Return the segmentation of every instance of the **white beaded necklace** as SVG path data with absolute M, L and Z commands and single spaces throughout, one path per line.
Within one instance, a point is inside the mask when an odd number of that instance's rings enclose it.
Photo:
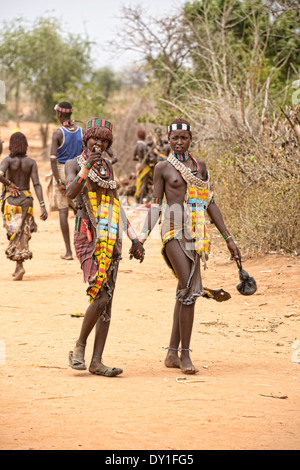
M 113 180 L 107 181 L 104 180 L 94 171 L 92 167 L 89 171 L 89 173 L 88 177 L 100 187 L 107 189 L 116 189 L 117 185 L 116 186 L 116 181 Z M 86 163 L 86 159 L 81 155 L 79 155 L 76 159 L 81 169 Z
M 203 188 L 208 189 L 209 187 L 209 174 L 208 172 L 208 177 L 206 181 L 204 181 L 197 177 L 193 175 L 190 169 L 191 168 L 188 168 L 175 157 L 171 154 L 168 158 L 167 161 L 177 170 L 181 173 L 181 175 L 188 185 L 198 188 Z

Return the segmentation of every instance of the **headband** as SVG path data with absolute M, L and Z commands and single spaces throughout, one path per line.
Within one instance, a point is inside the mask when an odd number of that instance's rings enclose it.
M 170 132 L 174 130 L 184 130 L 191 131 L 191 126 L 187 124 L 181 123 L 175 123 L 177 124 L 173 124 L 169 126 L 168 127 L 168 132 Z
M 112 131 L 112 125 L 110 122 L 103 119 L 94 119 L 89 121 L 88 121 L 86 125 L 86 129 L 88 129 L 96 127 L 103 127 L 108 129 L 108 130 Z
M 72 111 L 72 108 L 63 108 L 58 105 L 56 105 L 54 109 L 63 113 L 70 113 L 71 115 Z

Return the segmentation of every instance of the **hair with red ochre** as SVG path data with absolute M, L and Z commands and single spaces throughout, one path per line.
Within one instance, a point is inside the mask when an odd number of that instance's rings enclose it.
M 26 137 L 23 133 L 19 132 L 15 132 L 17 133 L 12 134 L 10 138 L 9 144 L 10 156 L 22 155 L 26 155 L 28 147 L 28 143 Z
M 109 144 L 107 148 L 108 149 L 110 148 L 113 142 L 113 136 L 112 132 L 108 129 L 104 127 L 94 127 L 87 129 L 84 133 L 83 137 L 83 141 L 84 145 L 86 145 L 88 140 L 93 137 L 99 137 L 99 138 L 108 140 Z

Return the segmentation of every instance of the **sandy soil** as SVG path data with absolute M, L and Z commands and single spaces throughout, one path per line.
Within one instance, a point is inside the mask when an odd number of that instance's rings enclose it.
M 128 259 L 129 241 L 125 239 L 114 303 L 112 322 L 104 358 L 106 365 L 123 367 L 124 374 L 115 378 L 96 377 L 86 372 L 76 372 L 68 366 L 67 356 L 78 336 L 82 319 L 71 317 L 73 313 L 85 311 L 88 302 L 78 261 L 64 261 L 59 258 L 64 251 L 56 213 L 51 213 L 47 222 L 38 221 L 39 209 L 35 203 L 35 214 L 40 230 L 34 234 L 30 245 L 35 257 L 25 265 L 26 273 L 22 282 L 13 282 L 11 274 L 15 265 L 6 259 L 4 252 L 7 244 L 4 228 L 0 233 L 0 257 L 1 261 L 0 284 L 0 449 L 33 450 L 46 449 L 166 450 L 225 449 L 298 449 L 300 444 L 299 386 L 300 358 L 299 258 L 279 255 L 270 255 L 254 260 L 245 261 L 244 268 L 257 280 L 258 292 L 250 297 L 242 297 L 235 288 L 239 281 L 236 265 L 229 261 L 226 247 L 216 232 L 212 232 L 213 248 L 208 270 L 203 273 L 204 285 L 213 288 L 222 287 L 231 293 L 231 299 L 223 303 L 202 299 L 197 302 L 192 344 L 192 358 L 200 373 L 194 376 L 185 376 L 178 370 L 164 368 L 165 348 L 168 344 L 172 319 L 176 282 L 161 258 L 159 240 L 153 239 L 146 244 L 147 255 L 143 264 Z M 22 131 L 30 133 L 31 151 L 34 155 L 39 142 L 31 128 L 23 124 Z M 38 159 L 41 182 L 49 171 L 49 164 Z M 138 225 L 140 212 L 129 211 L 130 218 Z M 93 334 L 87 346 L 87 364 L 92 352 Z M 1 133 L 7 142 L 10 128 L 2 128 Z M 74 217 L 70 215 L 70 225 L 73 230 Z

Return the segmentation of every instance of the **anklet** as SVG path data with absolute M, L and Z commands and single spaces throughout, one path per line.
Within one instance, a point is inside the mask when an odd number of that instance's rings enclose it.
M 192 350 L 188 348 L 180 348 L 181 353 L 183 351 L 191 351 L 192 353 Z
M 82 347 L 85 347 L 87 345 L 85 344 L 87 343 L 83 344 L 78 341 L 76 341 L 76 345 L 78 345 Z
M 180 349 L 168 347 L 167 347 L 163 349 L 175 351 L 180 351 Z

